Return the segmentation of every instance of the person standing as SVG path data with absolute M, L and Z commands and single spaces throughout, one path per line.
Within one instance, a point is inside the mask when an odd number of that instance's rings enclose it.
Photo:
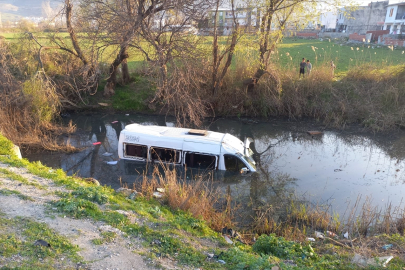
M 299 78 L 301 78 L 301 74 L 304 78 L 305 74 L 305 69 L 306 67 L 305 58 L 302 58 L 302 62 L 300 64 L 300 69 Z
M 334 77 L 334 71 L 336 67 L 333 61 L 330 62 L 331 70 L 332 77 Z
M 307 76 L 309 76 L 311 72 L 312 68 L 312 63 L 311 65 L 310 60 L 307 60 L 306 66 Z

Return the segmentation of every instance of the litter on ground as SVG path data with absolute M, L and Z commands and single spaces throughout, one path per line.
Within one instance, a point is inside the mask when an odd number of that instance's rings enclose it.
M 107 164 L 110 165 L 115 165 L 119 162 L 117 161 L 108 161 Z

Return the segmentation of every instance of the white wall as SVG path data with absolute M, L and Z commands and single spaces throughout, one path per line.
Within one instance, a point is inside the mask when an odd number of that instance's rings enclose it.
M 332 29 L 336 28 L 336 22 L 337 16 L 335 12 L 324 12 L 326 13 L 322 13 L 320 17 L 320 23 L 321 25 L 325 25 L 325 28 L 329 28 Z
M 390 23 L 394 22 L 396 17 L 398 6 L 394 5 L 395 6 L 389 6 L 387 7 L 387 11 L 385 21 L 385 23 Z M 390 18 L 391 10 L 392 8 L 393 10 L 392 15 Z
M 345 8 L 341 8 L 338 13 L 337 16 L 338 24 L 345 24 L 345 18 L 344 14 L 345 12 Z

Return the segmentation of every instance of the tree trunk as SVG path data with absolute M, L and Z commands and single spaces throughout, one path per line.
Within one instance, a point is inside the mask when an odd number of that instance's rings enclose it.
M 123 84 L 128 84 L 130 81 L 130 77 L 129 70 L 128 66 L 127 59 L 124 59 L 121 64 L 122 70 L 122 76 Z
M 128 46 L 124 45 L 123 47 L 122 45 L 119 53 L 114 61 L 110 66 L 109 72 L 110 76 L 107 80 L 107 83 L 104 89 L 104 94 L 102 94 L 106 97 L 110 97 L 115 94 L 115 90 L 114 89 L 116 84 L 117 78 L 116 80 L 117 72 L 118 68 L 121 63 L 129 57 L 127 50 Z
M 71 22 L 72 14 L 72 10 L 73 6 L 70 2 L 70 0 L 65 0 L 66 16 L 66 23 L 69 34 L 70 35 L 73 46 L 76 52 L 78 57 L 80 58 L 84 65 L 88 65 L 88 61 L 81 50 L 79 43 Z
M 167 91 L 167 84 L 168 86 L 167 80 L 168 76 L 167 75 L 167 66 L 165 62 L 164 61 L 160 61 L 160 71 L 161 75 L 160 90 L 160 96 L 163 97 L 166 95 Z

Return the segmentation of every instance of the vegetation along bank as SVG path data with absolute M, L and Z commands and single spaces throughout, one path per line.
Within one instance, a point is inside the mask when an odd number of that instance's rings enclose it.
M 176 267 L 186 269 L 378 269 L 385 263 L 388 269 L 403 269 L 405 265 L 403 254 L 405 242 L 403 235 L 404 224 L 387 217 L 387 212 L 370 214 L 370 209 L 364 208 L 360 219 L 356 218 L 346 224 L 340 223 L 337 218 L 327 217 L 326 212 L 301 204 L 289 208 L 282 221 L 276 223 L 264 215 L 256 224 L 256 232 L 237 232 L 228 228 L 236 226 L 229 217 L 230 205 L 222 209 L 214 209 L 215 197 L 210 197 L 206 185 L 181 184 L 172 177 L 177 174 L 167 169 L 164 177 L 145 178 L 137 191 L 124 188 L 117 191 L 99 184 L 93 179 L 83 179 L 65 174 L 61 169 L 55 170 L 38 163 L 31 163 L 17 156 L 10 141 L 0 135 L 0 269 L 98 269 L 102 268 L 139 269 L 172 269 Z M 351 231 L 345 236 L 340 235 L 346 230 Z
M 347 123 L 357 123 L 375 131 L 391 130 L 403 126 L 405 109 L 403 50 L 358 44 L 354 46 L 339 40 L 313 40 L 283 39 L 284 20 L 279 20 L 278 31 L 270 32 L 272 21 L 265 18 L 262 26 L 254 33 L 235 27 L 230 36 L 222 36 L 215 30 L 205 35 L 186 34 L 178 28 L 155 28 L 151 22 L 160 14 L 147 11 L 180 9 L 185 6 L 153 6 L 149 9 L 140 9 L 134 18 L 133 6 L 113 6 L 110 1 L 79 0 L 80 6 L 64 0 L 64 14 L 65 29 L 36 32 L 26 26 L 0 40 L 0 269 L 15 269 L 138 268 L 141 264 L 143 268 L 232 269 L 379 269 L 384 262 L 388 269 L 404 269 L 404 214 L 402 209 L 373 210 L 366 202 L 344 222 L 319 207 L 292 201 L 276 217 L 271 206 L 262 207 L 250 229 L 239 231 L 233 215 L 236 206 L 226 197 L 218 208 L 218 197 L 202 179 L 195 186 L 178 182 L 174 171 L 166 167 L 162 176 L 157 170 L 151 178 L 145 178 L 136 191 L 123 188 L 120 192 L 98 185 L 93 179 L 81 179 L 17 157 L 12 151 L 13 143 L 25 147 L 36 147 L 69 152 L 79 150 L 71 146 L 58 144 L 58 135 L 76 131 L 74 125 L 61 126 L 56 123 L 62 112 L 90 109 L 132 111 L 175 115 L 179 125 L 200 126 L 204 118 L 209 116 L 238 117 L 245 116 L 261 118 L 280 116 L 296 119 L 309 117 L 343 129 Z M 304 56 L 312 61 L 313 69 L 310 75 L 299 79 L 298 64 Z M 115 7 L 129 12 L 110 13 Z M 201 15 L 191 12 L 183 20 Z M 337 67 L 332 73 L 330 63 L 332 59 Z M 173 25 L 185 25 L 183 21 L 174 21 Z M 97 22 L 97 29 L 89 22 Z

